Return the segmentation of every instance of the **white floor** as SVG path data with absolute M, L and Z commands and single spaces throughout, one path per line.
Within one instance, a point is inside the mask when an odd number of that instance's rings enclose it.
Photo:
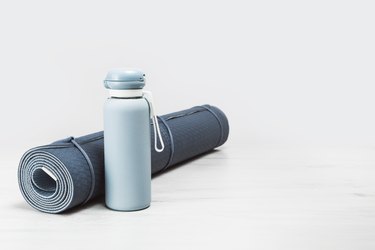
M 150 208 L 142 211 L 129 213 L 117 212 L 106 209 L 101 199 L 77 210 L 61 215 L 50 215 L 39 212 L 28 206 L 19 193 L 16 175 L 19 155 L 1 157 L 0 208 L 0 249 L 133 249 L 297 249 L 342 250 L 349 249 L 358 250 L 375 249 L 375 148 L 286 148 L 246 147 L 228 143 L 217 151 L 172 170 L 153 179 L 153 201 Z

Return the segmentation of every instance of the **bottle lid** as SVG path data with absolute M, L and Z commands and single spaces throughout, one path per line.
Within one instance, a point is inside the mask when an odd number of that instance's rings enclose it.
M 142 89 L 145 85 L 145 75 L 141 70 L 135 69 L 122 68 L 120 69 L 112 69 L 108 72 L 104 81 L 104 84 L 105 88 L 110 89 L 119 90 L 138 89 Z

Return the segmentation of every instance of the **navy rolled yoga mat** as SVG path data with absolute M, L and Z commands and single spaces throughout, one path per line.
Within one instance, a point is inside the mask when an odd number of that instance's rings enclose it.
M 21 192 L 26 201 L 34 208 L 40 211 L 50 213 L 60 213 L 71 208 L 82 205 L 94 198 L 104 194 L 104 156 L 103 131 L 76 138 L 72 137 L 57 141 L 51 144 L 30 149 L 21 158 L 18 170 L 18 181 Z M 229 131 L 228 121 L 224 113 L 216 107 L 208 105 L 203 105 L 158 117 L 158 121 L 165 144 L 165 150 L 158 154 L 152 146 L 152 173 L 155 174 L 163 171 L 169 167 L 209 151 L 224 144 L 228 137 Z M 151 129 L 151 140 L 153 140 L 153 129 Z

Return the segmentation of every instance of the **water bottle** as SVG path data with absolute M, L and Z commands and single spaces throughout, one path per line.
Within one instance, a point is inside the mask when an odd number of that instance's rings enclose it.
M 125 211 L 132 211 L 144 209 L 150 206 L 151 198 L 151 150 L 150 119 L 152 119 L 155 137 L 155 150 L 160 152 L 164 149 L 164 144 L 160 134 L 160 131 L 154 111 L 151 93 L 142 90 L 145 85 L 145 75 L 141 70 L 131 69 L 114 69 L 109 71 L 104 81 L 104 85 L 109 91 L 110 96 L 106 101 L 104 105 L 104 143 L 105 173 L 105 202 L 107 207 L 114 210 Z M 161 148 L 158 148 L 157 137 L 159 137 Z

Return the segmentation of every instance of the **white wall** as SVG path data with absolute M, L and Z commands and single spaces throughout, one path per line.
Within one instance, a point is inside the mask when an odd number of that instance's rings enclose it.
M 71 135 L 77 136 L 102 129 L 102 104 L 107 94 L 101 82 L 110 67 L 140 67 L 147 73 L 148 88 L 154 92 L 158 110 L 162 114 L 200 104 L 207 103 L 216 105 L 226 112 L 230 120 L 232 142 L 249 141 L 257 145 L 269 144 L 298 145 L 326 144 L 375 146 L 375 80 L 375 6 L 373 1 L 195 1 L 104 1 L 24 1 L 0 1 L 0 60 L 1 84 L 0 101 L 2 138 L 0 144 L 2 151 L 17 149 L 21 153 L 30 147 L 46 143 Z

